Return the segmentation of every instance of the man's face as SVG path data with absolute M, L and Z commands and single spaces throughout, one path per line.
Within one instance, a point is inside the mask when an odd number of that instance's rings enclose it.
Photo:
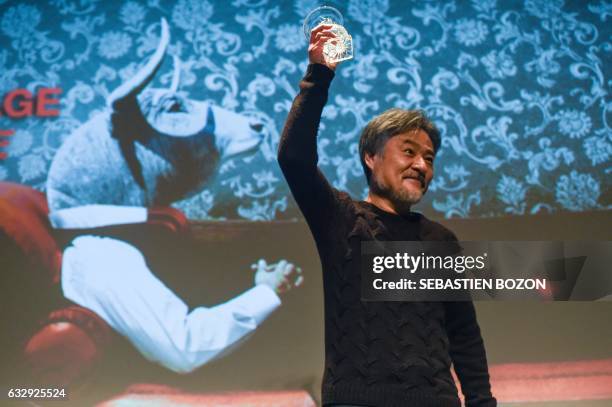
M 372 156 L 366 155 L 365 160 L 372 173 L 370 183 L 372 192 L 388 199 L 398 206 L 410 206 L 419 202 L 426 191 L 433 176 L 434 151 L 432 142 L 426 132 L 421 129 L 417 129 L 393 136 L 387 140 L 382 151 Z

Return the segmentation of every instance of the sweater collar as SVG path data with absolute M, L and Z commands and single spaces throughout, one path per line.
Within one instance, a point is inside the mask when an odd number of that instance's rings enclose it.
M 386 219 L 400 221 L 411 221 L 409 222 L 419 221 L 423 215 L 420 213 L 411 211 L 407 214 L 403 214 L 401 215 L 393 213 L 386 211 L 371 203 L 366 201 L 359 201 L 360 204 L 370 209 L 374 212 L 379 216 L 383 217 Z

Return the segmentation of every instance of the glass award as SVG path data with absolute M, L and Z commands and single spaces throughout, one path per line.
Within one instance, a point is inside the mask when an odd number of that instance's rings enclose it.
M 321 6 L 311 11 L 306 17 L 303 24 L 303 30 L 307 40 L 310 41 L 310 34 L 312 30 L 321 25 L 332 25 L 331 31 L 337 38 L 331 38 L 326 41 L 323 47 L 323 54 L 327 62 L 335 63 L 353 58 L 353 52 L 352 37 L 348 34 L 347 30 L 343 27 L 344 21 L 342 14 L 335 8 L 328 6 Z

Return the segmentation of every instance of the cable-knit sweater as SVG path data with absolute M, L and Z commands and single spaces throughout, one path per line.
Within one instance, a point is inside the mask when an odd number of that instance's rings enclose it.
M 322 264 L 325 308 L 325 368 L 322 387 L 323 405 L 354 404 L 381 407 L 456 407 L 461 405 L 450 371 L 452 363 L 460 381 L 467 407 L 489 407 L 497 405 L 491 393 L 485 351 L 472 302 L 369 302 L 361 301 L 360 242 L 364 240 L 456 240 L 454 234 L 441 225 L 417 213 L 401 216 L 386 212 L 367 202 L 352 200 L 349 195 L 332 187 L 317 167 L 318 158 L 316 137 L 323 107 L 327 101 L 328 91 L 334 72 L 323 65 L 311 64 L 300 84 L 300 91 L 292 106 L 281 138 L 278 156 L 280 165 L 295 199 L 313 234 Z

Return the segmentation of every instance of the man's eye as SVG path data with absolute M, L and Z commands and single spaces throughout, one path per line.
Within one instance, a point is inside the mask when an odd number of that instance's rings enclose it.
M 425 160 L 429 163 L 433 163 L 434 160 L 433 157 L 426 157 Z
M 405 153 L 409 155 L 413 155 L 414 153 L 415 152 L 411 149 L 407 149 L 406 148 Z

